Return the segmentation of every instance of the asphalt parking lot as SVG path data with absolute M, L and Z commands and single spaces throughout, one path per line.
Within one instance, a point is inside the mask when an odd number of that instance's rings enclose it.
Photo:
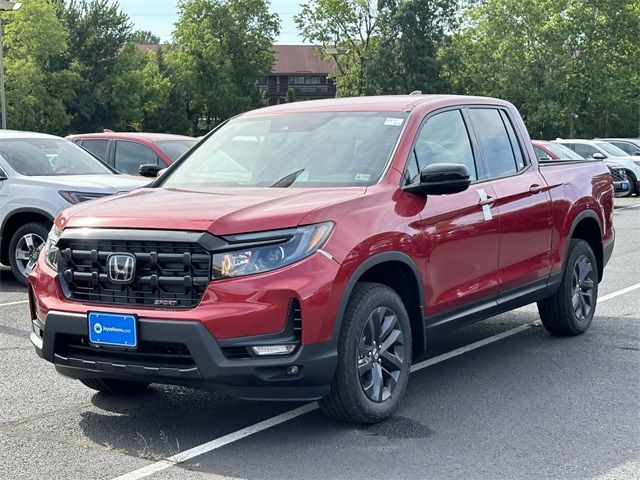
M 7 271 L 0 274 L 0 478 L 139 479 L 195 479 L 228 478 L 257 479 L 339 478 L 530 479 L 547 478 L 576 479 L 638 479 L 640 470 L 640 198 L 619 200 L 615 214 L 616 248 L 600 288 L 600 300 L 593 325 L 586 335 L 575 338 L 553 338 L 535 322 L 538 318 L 534 305 L 496 317 L 431 341 L 429 357 L 415 367 L 404 402 L 394 418 L 382 424 L 369 427 L 346 425 L 327 419 L 312 405 L 249 402 L 184 388 L 155 386 L 140 396 L 112 399 L 56 374 L 52 366 L 37 358 L 28 340 L 29 324 L 25 290 L 12 281 Z

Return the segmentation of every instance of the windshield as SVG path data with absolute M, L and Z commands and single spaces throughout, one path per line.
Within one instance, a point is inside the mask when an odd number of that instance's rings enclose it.
M 155 142 L 158 147 L 167 155 L 171 158 L 172 162 L 176 160 L 190 148 L 197 143 L 196 139 L 191 140 L 187 139 L 183 139 L 179 140 L 175 140 L 161 141 Z
M 549 143 L 544 146 L 561 160 L 584 160 L 584 158 L 580 155 L 564 145 L 552 143 Z
M 373 185 L 382 176 L 408 114 L 397 112 L 316 112 L 267 116 L 238 118 L 227 123 L 194 151 L 184 161 L 162 184 L 166 187 L 191 188 L 218 186 L 241 187 L 296 187 Z
M 21 175 L 34 176 L 77 175 L 104 174 L 114 174 L 111 170 L 100 161 L 75 144 L 64 139 L 46 138 L 16 138 L 0 140 L 0 154 L 11 167 Z
M 612 156 L 629 156 L 629 154 L 617 147 L 606 142 L 598 142 L 597 145 L 599 147 L 606 152 Z

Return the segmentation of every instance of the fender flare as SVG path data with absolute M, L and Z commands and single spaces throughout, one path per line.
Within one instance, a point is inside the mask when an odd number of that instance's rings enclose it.
M 599 237 L 602 244 L 602 225 L 600 220 L 597 214 L 592 210 L 584 210 L 577 215 L 574 219 L 570 230 L 567 239 L 566 244 L 564 248 L 564 254 L 562 260 L 563 269 L 568 256 L 568 252 L 570 245 L 570 241 L 573 236 L 578 225 L 582 220 L 589 218 L 595 220 L 598 226 L 599 230 Z M 600 278 L 602 278 L 602 269 L 604 268 L 604 264 L 598 267 L 600 271 L 599 274 Z
M 347 305 L 353 291 L 356 285 L 367 271 L 373 267 L 380 264 L 393 261 L 402 263 L 410 268 L 413 274 L 416 283 L 418 287 L 419 297 L 419 305 L 417 305 L 422 320 L 420 323 L 422 330 L 421 334 L 423 343 L 425 340 L 426 330 L 424 322 L 423 302 L 424 300 L 424 287 L 422 282 L 419 268 L 413 259 L 408 255 L 402 252 L 396 251 L 391 251 L 376 254 L 368 258 L 357 267 L 351 275 L 344 290 L 338 309 L 333 330 L 333 341 L 336 345 L 340 334 L 343 318 L 346 311 Z

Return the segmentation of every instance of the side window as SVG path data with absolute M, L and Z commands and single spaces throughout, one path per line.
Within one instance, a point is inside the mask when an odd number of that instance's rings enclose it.
M 515 158 L 518 171 L 522 170 L 526 165 L 525 161 L 522 147 L 519 140 L 512 123 L 506 112 L 500 109 L 500 114 L 508 133 L 509 138 L 511 145 L 512 150 Z
M 427 120 L 419 133 L 413 150 L 409 159 L 406 171 L 410 181 L 414 181 L 419 172 L 427 165 L 442 163 L 450 163 L 463 164 L 468 168 L 472 180 L 477 180 L 477 173 L 472 149 L 467 129 L 460 110 L 452 110 L 435 115 Z
M 138 174 L 140 165 L 147 164 L 159 164 L 159 159 L 153 151 L 147 147 L 138 143 L 127 141 L 118 141 L 116 145 L 115 160 L 115 168 L 120 172 L 132 174 Z
M 534 146 L 534 151 L 538 160 L 540 160 L 543 158 L 549 158 L 549 155 L 543 150 L 538 147 Z
M 106 161 L 106 157 L 108 144 L 108 140 L 102 140 L 86 139 L 81 141 L 81 146 L 95 155 L 103 161 Z
M 630 155 L 634 155 L 636 152 L 640 151 L 640 148 L 636 147 L 630 143 L 624 142 L 609 141 L 608 143 L 610 143 L 617 147 L 621 149 L 626 153 Z
M 593 154 L 597 153 L 598 151 L 596 148 L 590 145 L 584 144 L 580 144 L 576 143 L 571 145 L 573 147 L 574 151 L 580 155 L 585 158 L 592 158 Z
M 518 170 L 514 149 L 506 127 L 499 110 L 486 108 L 474 108 L 469 110 L 469 115 L 472 121 L 479 145 L 486 163 L 487 173 L 488 177 L 495 178 L 516 173 Z M 520 152 L 521 163 L 522 161 L 522 153 Z

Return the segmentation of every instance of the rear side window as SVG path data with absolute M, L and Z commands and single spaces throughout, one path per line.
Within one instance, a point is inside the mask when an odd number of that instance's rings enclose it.
M 516 151 L 520 148 L 513 144 L 500 111 L 496 109 L 480 108 L 475 108 L 468 111 L 475 131 L 479 146 L 485 160 L 488 177 L 495 178 L 513 174 L 519 170 L 518 165 L 525 166 L 521 150 L 517 159 Z M 507 125 L 511 125 L 507 118 Z M 517 143 L 517 138 L 513 140 Z
M 159 160 L 155 153 L 150 148 L 138 143 L 127 141 L 118 141 L 116 146 L 115 161 L 115 168 L 121 172 L 131 174 L 138 174 L 140 166 L 144 164 L 159 164 Z
M 81 142 L 82 147 L 89 151 L 99 158 L 103 161 L 106 161 L 107 155 L 108 140 L 98 140 L 86 139 Z
M 548 154 L 543 150 L 538 147 L 534 146 L 534 151 L 538 160 L 540 160 L 543 158 L 550 158 Z
M 571 148 L 580 155 L 585 158 L 592 158 L 594 153 L 598 153 L 598 150 L 593 146 L 586 144 L 582 144 L 577 143 L 573 144 L 566 144 Z
M 472 149 L 467 129 L 461 113 L 458 109 L 437 114 L 428 119 L 421 129 L 408 162 L 406 174 L 410 183 L 415 182 L 420 171 L 427 165 L 442 163 L 452 163 L 465 165 L 469 171 L 472 180 L 477 180 L 477 173 Z
M 622 150 L 629 155 L 635 155 L 636 153 L 640 151 L 640 147 L 638 147 L 630 143 L 625 142 L 609 141 L 607 142 L 617 147 Z

